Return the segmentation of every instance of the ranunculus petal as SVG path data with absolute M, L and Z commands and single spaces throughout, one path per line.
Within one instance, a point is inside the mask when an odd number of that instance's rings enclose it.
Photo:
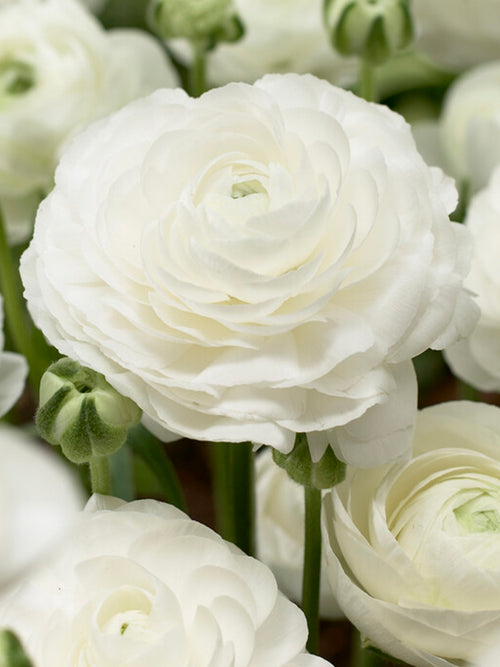
M 413 443 L 413 458 L 370 470 L 348 467 L 345 481 L 333 489 L 324 499 L 323 530 L 328 580 L 345 614 L 371 642 L 387 653 L 416 667 L 449 667 L 476 659 L 488 645 L 492 647 L 500 627 L 500 571 L 498 566 L 500 543 L 500 407 L 462 401 L 433 406 L 419 413 Z
M 247 556 L 206 527 L 191 520 L 176 508 L 151 500 L 126 503 L 110 497 L 92 497 L 76 531 L 46 569 L 37 572 L 0 604 L 0 623 L 15 629 L 38 667 L 86 664 L 91 656 L 96 667 L 115 663 L 159 667 L 166 663 L 187 667 L 195 663 L 201 667 L 261 667 L 266 664 L 281 667 L 319 667 L 330 663 L 306 654 L 307 623 L 302 612 L 278 592 L 274 578 L 265 565 Z

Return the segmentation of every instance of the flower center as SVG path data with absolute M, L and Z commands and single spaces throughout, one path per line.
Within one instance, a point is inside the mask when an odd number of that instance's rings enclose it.
M 498 496 L 493 496 L 491 493 L 483 492 L 474 498 L 464 503 L 453 510 L 456 520 L 467 533 L 480 533 L 484 532 L 495 533 L 500 533 L 500 514 L 498 510 Z
M 147 634 L 149 615 L 151 611 L 152 605 L 150 597 L 143 591 L 132 587 L 124 587 L 109 596 L 101 608 L 99 615 L 99 624 L 103 633 L 118 636 L 124 635 L 132 626 L 136 632 Z
M 231 197 L 234 199 L 238 199 L 253 194 L 266 194 L 266 190 L 263 184 L 257 179 L 250 179 L 233 184 L 231 192 Z
M 0 62 L 0 98 L 7 98 L 22 95 L 30 90 L 35 84 L 35 76 L 33 67 L 27 63 L 20 61 L 7 59 Z

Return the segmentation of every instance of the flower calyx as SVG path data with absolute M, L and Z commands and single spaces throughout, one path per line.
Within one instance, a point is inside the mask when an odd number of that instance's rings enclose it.
M 40 433 L 52 445 L 60 445 L 65 456 L 74 463 L 85 463 L 95 456 L 108 456 L 117 450 L 124 444 L 129 429 L 138 423 L 142 413 L 140 409 L 132 400 L 121 395 L 108 383 L 102 375 L 68 358 L 62 358 L 50 366 L 42 377 L 40 388 L 40 405 L 36 417 L 36 423 Z
M 307 433 L 297 433 L 294 447 L 287 455 L 273 449 L 273 459 L 275 463 L 286 471 L 292 480 L 303 486 L 319 489 L 329 489 L 344 480 L 346 464 L 336 458 L 332 449 L 328 446 L 322 457 L 316 462 L 312 461 L 307 439 Z
M 184 38 L 205 50 L 209 50 L 215 47 L 218 42 L 236 42 L 244 35 L 244 27 L 236 13 L 232 0 L 152 0 L 150 7 L 150 16 L 153 29 L 165 40 L 176 38 Z
M 332 45 L 341 55 L 357 55 L 371 65 L 378 65 L 383 63 L 397 52 L 409 46 L 413 39 L 414 31 L 412 18 L 408 0 L 324 0 L 324 21 Z

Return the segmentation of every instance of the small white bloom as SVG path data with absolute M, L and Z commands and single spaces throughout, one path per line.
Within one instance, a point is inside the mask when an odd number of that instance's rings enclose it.
M 439 121 L 439 137 L 445 162 L 446 171 L 459 181 L 468 182 L 473 192 L 486 186 L 493 170 L 500 162 L 500 60 L 474 68 L 456 79 L 445 96 L 441 117 Z
M 15 403 L 18 399 L 23 391 L 28 369 L 25 359 L 21 355 L 3 350 L 4 344 L 3 323 L 4 325 L 3 302 L 2 296 L 0 293 L 0 417 L 4 415 Z
M 499 272 L 500 224 L 500 165 L 494 172 L 488 186 L 473 198 L 468 209 L 465 224 L 470 231 L 474 241 L 474 252 L 470 272 L 466 279 L 466 284 L 477 297 L 477 302 L 481 310 L 480 319 L 471 336 L 449 347 L 444 354 L 455 375 L 479 390 L 500 392 L 500 276 Z
M 332 589 L 346 615 L 369 641 L 387 653 L 417 667 L 447 667 L 475 659 L 497 640 L 500 630 L 500 409 L 495 406 L 464 401 L 441 404 L 424 410 L 418 416 L 411 461 L 370 470 L 348 468 L 346 480 L 324 498 L 324 543 L 328 565 L 327 572 Z
M 206 440 L 235 442 L 249 440 L 290 452 L 297 432 L 307 432 L 314 460 L 319 459 L 330 442 L 338 458 L 370 467 L 406 455 L 416 413 L 416 385 L 411 358 L 430 346 L 440 348 L 470 331 L 478 314 L 462 285 L 469 254 L 467 231 L 447 218 L 457 203 L 453 183 L 438 170 L 429 168 L 416 151 L 409 127 L 400 116 L 315 78 L 290 74 L 266 76 L 253 86 L 232 83 L 193 100 L 180 90 L 162 90 L 99 122 L 76 139 L 59 164 L 55 188 L 40 208 L 33 242 L 23 257 L 21 269 L 30 311 L 39 327 L 60 352 L 103 374 L 112 386 L 135 401 L 149 418 L 173 432 Z
M 0 7 L 0 201 L 5 197 L 31 197 L 50 188 L 61 149 L 68 139 L 95 119 L 119 108 L 133 99 L 149 93 L 159 87 L 175 85 L 176 78 L 160 46 L 152 37 L 138 30 L 113 30 L 106 33 L 94 17 L 74 0 L 19 0 Z
M 273 462 L 271 449 L 266 449 L 256 457 L 256 519 L 258 558 L 271 569 L 277 580 L 280 590 L 290 598 L 300 603 L 302 596 L 302 586 L 304 547 L 304 487 L 291 480 L 286 471 Z M 320 612 L 321 617 L 336 619 L 343 616 L 327 582 L 324 570 L 321 579 Z
M 0 623 L 16 631 L 38 667 L 74 667 L 91 664 L 97 667 L 162 667 L 167 664 L 179 667 L 223 665 L 229 667 L 328 667 L 328 662 L 304 652 L 307 630 L 305 618 L 299 609 L 278 592 L 274 577 L 265 565 L 247 556 L 206 527 L 191 520 L 179 510 L 160 502 L 147 500 L 125 504 L 114 498 L 94 496 L 89 502 L 78 529 L 49 567 L 32 575 L 27 583 L 0 605 Z
M 334 52 L 328 41 L 322 15 L 322 0 L 237 0 L 233 0 L 237 13 L 245 29 L 244 37 L 234 44 L 219 44 L 215 50 L 208 54 L 207 71 L 209 80 L 219 85 L 234 81 L 253 82 L 267 73 L 311 73 L 340 84 L 352 83 L 356 80 L 358 67 L 356 59 L 342 57 Z M 171 45 L 180 56 L 188 57 L 189 48 L 179 40 L 174 40 Z
M 49 553 L 50 549 L 56 548 L 73 523 L 84 502 L 83 491 L 72 471 L 46 446 L 25 434 L 19 429 L 0 423 L 0 589 L 10 584 L 30 565 Z
M 411 5 L 419 37 L 416 47 L 442 67 L 454 70 L 462 69 L 500 57 L 500 41 L 498 37 L 498 25 L 500 21 L 500 3 L 496 0 L 460 0 L 412 0 Z

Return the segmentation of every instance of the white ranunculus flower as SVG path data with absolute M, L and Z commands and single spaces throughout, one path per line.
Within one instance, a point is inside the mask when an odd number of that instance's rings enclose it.
M 500 21 L 500 3 L 496 0 L 459 0 L 412 0 L 411 9 L 415 20 L 418 40 L 415 46 L 442 67 L 454 70 L 459 70 L 500 57 L 500 41 L 498 37 L 498 25 Z
M 457 201 L 453 183 L 438 170 L 429 168 L 416 151 L 410 129 L 401 117 L 312 76 L 269 75 L 252 86 L 241 83 L 215 89 L 194 100 L 180 90 L 165 90 L 132 104 L 81 134 L 63 157 L 56 175 L 56 187 L 39 209 L 34 240 L 22 260 L 22 274 L 33 319 L 60 352 L 104 374 L 112 386 L 135 401 L 154 422 L 177 433 L 206 440 L 235 442 L 249 440 L 290 452 L 297 432 L 307 432 L 314 459 L 319 458 L 330 442 L 338 458 L 370 467 L 407 454 L 416 412 L 416 384 L 410 359 L 430 346 L 441 348 L 472 329 L 477 309 L 461 285 L 468 268 L 468 232 L 447 218 Z
M 256 457 L 256 521 L 258 558 L 272 570 L 283 593 L 293 600 L 300 602 L 302 598 L 302 586 L 304 547 L 304 487 L 291 480 L 286 471 L 275 464 L 272 459 L 271 449 L 266 449 Z M 343 616 L 327 582 L 323 571 L 321 579 L 320 615 L 325 618 L 337 619 Z
M 33 574 L 25 584 L 0 605 L 0 622 L 17 632 L 37 667 L 70 667 L 91 664 L 95 667 L 162 667 L 167 664 L 179 667 L 216 667 L 328 667 L 328 662 L 304 653 L 307 630 L 305 618 L 299 609 L 278 592 L 275 578 L 265 565 L 246 555 L 205 526 L 194 521 L 173 507 L 157 501 L 147 500 L 124 503 L 114 498 L 94 496 L 89 502 L 76 532 L 48 567 Z
M 439 138 L 444 158 L 446 171 L 459 181 L 469 183 L 473 192 L 486 186 L 493 170 L 500 162 L 500 61 L 495 61 L 472 69 L 456 79 L 445 96 L 441 117 L 439 121 Z
M 424 410 L 418 416 L 411 461 L 369 470 L 348 468 L 346 481 L 334 488 L 324 499 L 324 543 L 328 565 L 327 572 L 332 589 L 347 616 L 372 643 L 387 653 L 417 667 L 447 667 L 474 660 L 498 639 L 500 631 L 500 408 L 491 405 L 462 401 L 440 404 Z
M 20 396 L 23 391 L 28 370 L 25 359 L 21 355 L 8 351 L 4 351 L 4 341 L 3 326 L 4 320 L 2 295 L 0 293 L 0 418 L 13 406 Z
M 0 454 L 2 462 L 0 468 L 0 590 L 9 585 L 28 567 L 57 547 L 72 525 L 84 502 L 83 490 L 72 471 L 50 448 L 19 430 L 0 422 Z
M 119 108 L 133 99 L 148 94 L 157 88 L 175 85 L 177 80 L 160 46 L 150 35 L 137 30 L 113 30 L 106 33 L 95 18 L 74 0 L 18 0 L 0 7 L 0 203 L 4 197 L 29 197 L 51 188 L 54 169 L 63 146 L 71 136 L 95 119 Z
M 500 165 L 493 173 L 490 184 L 472 199 L 467 212 L 465 224 L 470 231 L 474 241 L 474 251 L 470 272 L 466 279 L 466 284 L 477 296 L 477 302 L 481 310 L 479 322 L 470 337 L 454 344 L 445 351 L 446 360 L 455 374 L 469 384 L 480 390 L 500 392 L 500 277 L 498 269 L 499 265 L 500 229 Z
M 245 28 L 245 35 L 236 43 L 221 43 L 208 55 L 207 72 L 209 80 L 219 85 L 234 81 L 252 82 L 268 73 L 311 73 L 342 85 L 355 82 L 357 75 L 357 60 L 342 57 L 334 52 L 328 41 L 322 18 L 322 0 L 233 0 L 237 13 Z M 189 48 L 182 40 L 173 40 L 171 46 L 180 57 L 188 58 Z
M 497 643 L 494 647 L 481 656 L 476 662 L 475 660 L 473 667 L 497 667 L 500 663 L 500 644 Z

